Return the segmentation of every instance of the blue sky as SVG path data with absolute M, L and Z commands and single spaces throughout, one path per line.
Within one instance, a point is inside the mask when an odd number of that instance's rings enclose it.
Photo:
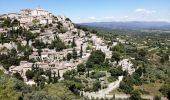
M 166 21 L 170 22 L 170 0 L 1 0 L 0 7 L 0 14 L 11 12 L 19 12 L 20 9 L 27 8 L 35 8 L 39 6 L 43 8 L 56 15 L 64 15 L 68 17 L 73 20 L 73 22 L 77 23 L 84 22 L 95 22 L 116 21 Z

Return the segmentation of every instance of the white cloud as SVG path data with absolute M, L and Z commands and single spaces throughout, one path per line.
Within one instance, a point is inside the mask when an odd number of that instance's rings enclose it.
M 93 20 L 97 18 L 93 16 L 87 18 Z
M 106 16 L 102 18 L 106 19 L 114 19 L 116 17 L 112 16 Z
M 148 10 L 141 8 L 139 8 L 135 10 L 135 12 L 140 13 L 152 14 L 158 12 L 155 10 Z
M 74 21 L 79 23 L 88 22 L 104 22 L 119 21 L 169 21 L 170 23 L 170 15 L 166 14 L 162 15 L 158 12 L 155 10 L 151 10 L 139 8 L 138 9 L 134 9 L 134 12 L 132 9 L 131 13 L 129 13 L 126 15 L 112 15 L 106 16 L 108 15 L 102 16 L 93 16 L 81 18 L 74 19 Z

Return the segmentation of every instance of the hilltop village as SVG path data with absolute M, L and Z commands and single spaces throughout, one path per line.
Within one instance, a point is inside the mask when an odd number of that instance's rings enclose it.
M 17 63 L 13 64 L 10 66 L 3 67 L 3 63 L 0 69 L 4 69 L 6 73 L 11 74 L 19 73 L 26 83 L 31 85 L 36 84 L 34 80 L 27 74 L 33 69 L 39 68 L 45 71 L 51 70 L 51 77 L 59 76 L 61 81 L 63 78 L 63 74 L 69 70 L 76 69 L 79 64 L 85 64 L 89 57 L 93 51 L 98 51 L 104 54 L 105 58 L 103 59 L 111 59 L 112 55 L 111 47 L 114 46 L 119 43 L 115 42 L 110 46 L 106 44 L 110 41 L 106 41 L 102 38 L 91 32 L 84 30 L 80 28 L 76 28 L 74 24 L 72 23 L 70 19 L 64 16 L 56 16 L 41 8 L 37 8 L 33 10 L 29 9 L 23 9 L 18 13 L 13 13 L 5 14 L 0 16 L 1 20 L 5 19 L 4 24 L 0 29 L 1 37 L 4 36 L 4 38 L 16 38 L 13 41 L 9 40 L 1 40 L 1 44 L 0 46 L 1 50 L 1 54 L 7 54 L 11 51 L 18 58 L 24 58 Z M 131 73 L 135 70 L 130 68 L 131 65 L 124 65 L 123 70 L 127 70 Z M 12 36 L 15 32 L 20 32 L 21 36 Z M 25 49 L 30 52 L 26 55 L 21 49 Z M 24 37 L 21 37 L 25 34 L 29 34 Z M 120 64 L 129 63 L 126 61 Z
M 90 99 L 99 99 L 106 98 L 110 99 L 114 98 L 119 99 L 127 99 L 131 96 L 127 95 L 123 96 L 115 95 L 110 95 L 111 91 L 118 89 L 119 87 L 126 93 L 133 90 L 124 83 L 120 83 L 123 81 L 128 81 L 128 78 L 134 74 L 136 75 L 134 79 L 140 82 L 140 78 L 144 74 L 144 69 L 141 69 L 140 65 L 135 65 L 135 67 L 133 62 L 135 58 L 129 56 L 125 56 L 126 52 L 122 44 L 129 44 L 129 42 L 123 39 L 119 38 L 115 38 L 111 41 L 106 39 L 100 35 L 99 36 L 95 30 L 90 31 L 84 27 L 75 24 L 68 18 L 64 16 L 57 16 L 39 7 L 35 9 L 23 9 L 17 13 L 11 13 L 0 15 L 0 69 L 6 74 L 14 77 L 30 86 L 35 86 L 39 90 L 43 90 L 47 84 L 53 84 L 57 83 L 66 85 L 69 90 L 75 94 Z M 145 51 L 139 51 L 139 55 L 141 58 L 144 57 Z M 63 100 L 72 100 L 66 96 L 67 99 L 60 99 Z M 143 99 L 151 98 L 147 96 Z M 59 99 L 49 99 L 52 100 L 61 100 Z

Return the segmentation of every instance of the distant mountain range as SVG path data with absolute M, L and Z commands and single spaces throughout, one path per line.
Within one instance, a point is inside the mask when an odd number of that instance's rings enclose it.
M 130 21 L 128 22 L 101 22 L 85 23 L 81 23 L 81 25 L 85 25 L 89 26 L 100 27 L 114 29 L 161 29 L 170 30 L 170 23 L 168 22 L 150 22 L 134 21 Z

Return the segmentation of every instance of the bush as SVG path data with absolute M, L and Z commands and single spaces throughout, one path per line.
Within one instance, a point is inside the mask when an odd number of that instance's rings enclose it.
M 111 76 L 119 76 L 123 75 L 124 72 L 123 71 L 121 66 L 116 67 L 118 68 L 114 67 L 110 69 Z
M 123 81 L 121 82 L 120 83 L 120 89 L 124 91 L 123 92 L 127 93 L 131 93 L 133 89 L 132 85 L 128 84 Z
M 170 84 L 164 84 L 160 89 L 159 91 L 164 95 L 167 96 L 167 95 L 170 90 Z
M 23 81 L 23 79 L 21 75 L 19 75 L 21 74 L 17 72 L 12 75 L 19 80 Z
M 117 78 L 112 76 L 111 76 L 107 78 L 108 82 L 113 82 L 117 80 Z
M 98 79 L 98 78 L 106 76 L 105 72 L 93 72 L 90 74 L 90 78 Z

